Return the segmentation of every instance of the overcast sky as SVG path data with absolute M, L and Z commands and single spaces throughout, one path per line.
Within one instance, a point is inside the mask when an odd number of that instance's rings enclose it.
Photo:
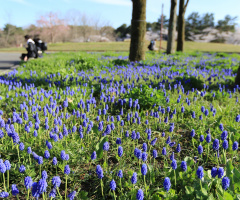
M 19 26 L 25 27 L 31 24 L 35 24 L 39 16 L 51 11 L 59 13 L 64 17 L 72 10 L 78 10 L 93 18 L 100 18 L 100 21 L 106 22 L 116 28 L 125 23 L 129 25 L 131 20 L 132 6 L 131 0 L 0 0 L 0 28 L 3 28 L 6 23 L 10 23 Z M 202 14 L 209 12 L 215 14 L 215 21 L 223 19 L 225 15 L 229 14 L 232 16 L 238 16 L 237 22 L 239 27 L 240 23 L 239 9 L 240 7 L 240 0 L 190 0 L 186 13 L 186 17 L 192 12 L 198 12 Z M 170 8 L 170 0 L 147 0 L 147 21 L 152 22 L 157 21 L 161 13 L 162 4 L 164 4 L 164 14 L 169 18 Z

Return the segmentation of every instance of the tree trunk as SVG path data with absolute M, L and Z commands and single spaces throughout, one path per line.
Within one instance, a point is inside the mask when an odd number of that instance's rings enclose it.
M 235 79 L 235 84 L 240 86 L 240 64 L 237 72 L 237 75 Z
M 131 29 L 131 38 L 130 51 L 129 60 L 132 61 L 137 61 L 144 60 L 145 58 L 145 52 L 144 47 L 146 28 L 146 0 L 132 0 L 133 4 L 132 14 Z
M 190 0 L 187 0 L 186 5 L 185 4 L 185 0 L 180 0 L 179 8 L 178 23 L 178 32 L 177 47 L 177 51 L 184 51 L 185 32 L 185 18 L 184 18 L 186 10 L 187 5 L 189 1 Z
M 177 17 L 176 14 L 177 0 L 171 0 L 170 18 L 169 20 L 168 35 L 167 50 L 167 54 L 171 54 L 175 52 L 174 47 L 175 39 L 176 25 L 176 21 Z

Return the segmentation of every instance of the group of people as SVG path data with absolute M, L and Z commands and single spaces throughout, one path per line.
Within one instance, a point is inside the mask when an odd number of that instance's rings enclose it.
M 26 46 L 27 53 L 22 54 L 20 58 L 22 59 L 20 60 L 26 61 L 30 59 L 31 58 L 38 58 L 43 52 L 47 50 L 47 44 L 41 40 L 40 41 L 39 37 L 35 37 L 34 39 L 30 39 L 32 38 L 28 35 L 25 35 L 24 37 L 27 43 L 27 48 Z

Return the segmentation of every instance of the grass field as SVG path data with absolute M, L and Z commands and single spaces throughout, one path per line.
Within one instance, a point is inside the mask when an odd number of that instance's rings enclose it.
M 168 55 L 151 52 L 146 53 L 146 60 L 142 62 L 128 62 L 128 52 L 102 52 L 98 53 L 76 52 L 60 52 L 46 55 L 22 64 L 17 69 L 0 77 L 0 198 L 13 199 L 59 199 L 96 200 L 176 200 L 180 199 L 223 200 L 239 200 L 240 188 L 240 119 L 239 86 L 233 83 L 239 67 L 240 55 L 223 53 L 189 53 Z
M 100 51 L 98 52 L 105 51 L 116 51 L 120 52 L 129 51 L 130 46 L 130 42 L 129 41 L 127 42 L 100 42 L 78 43 L 59 43 L 49 44 L 48 47 L 48 51 Z M 229 44 L 211 43 L 186 42 L 185 45 L 185 51 L 188 52 L 198 51 L 217 52 L 240 52 L 240 46 L 236 45 Z M 12 48 L 0 48 L 0 52 L 22 52 L 26 50 L 23 48 L 19 48 L 16 47 Z M 163 52 L 166 48 L 167 42 L 163 40 L 162 48 L 163 46 Z M 147 47 L 150 41 L 146 41 L 145 46 L 147 51 Z M 159 47 L 159 42 L 157 42 L 156 46 Z

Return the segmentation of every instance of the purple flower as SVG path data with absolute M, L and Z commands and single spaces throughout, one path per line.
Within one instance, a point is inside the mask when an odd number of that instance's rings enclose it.
M 6 170 L 10 170 L 11 168 L 11 162 L 10 164 L 9 160 L 6 160 L 5 159 L 4 164 L 6 168 Z
M 217 139 L 216 138 L 213 142 L 213 148 L 215 151 L 219 150 L 219 140 Z
M 121 157 L 122 157 L 123 153 L 123 149 L 122 146 L 119 146 L 118 149 L 118 156 Z
M 54 176 L 52 179 L 52 184 L 54 188 L 59 188 L 61 184 L 61 180 L 59 176 Z
M 221 167 L 219 167 L 218 172 L 218 178 L 222 178 L 224 174 L 224 169 Z
M 232 150 L 234 151 L 238 150 L 238 143 L 239 142 L 235 141 L 232 146 Z
M 182 171 L 186 171 L 187 169 L 187 165 L 186 161 L 182 161 L 181 163 L 181 167 Z
M 140 189 L 139 189 L 136 196 L 136 200 L 143 200 L 144 198 L 144 194 L 142 190 Z
M 198 148 L 198 153 L 201 155 L 203 153 L 203 149 L 202 145 L 199 145 Z
M 71 192 L 68 196 L 69 199 L 72 200 L 75 198 L 76 192 L 77 191 L 72 191 L 74 192 Z
M 54 164 L 52 165 L 57 165 L 58 162 L 56 157 L 54 157 L 52 163 Z
M 212 178 L 215 178 L 216 177 L 218 173 L 218 169 L 216 167 L 212 167 L 211 174 Z
M 171 187 L 171 183 L 169 177 L 166 177 L 164 180 L 164 181 L 163 185 L 165 190 L 168 192 L 169 191 Z
M 48 150 L 46 150 L 44 154 L 44 156 L 47 160 L 48 159 L 50 158 L 50 154 Z
M 177 163 L 175 159 L 174 159 L 171 164 L 171 166 L 173 169 L 174 170 L 178 169 L 177 168 Z
M 69 165 L 66 165 L 64 169 L 64 174 L 69 175 L 70 173 L 70 169 Z
M 131 178 L 131 182 L 132 184 L 136 184 L 137 182 L 137 174 L 138 173 L 134 172 Z
M 12 195 L 15 196 L 19 194 L 19 191 L 16 185 L 14 184 L 13 183 L 11 187 L 12 193 Z
M 225 191 L 226 190 L 229 188 L 230 184 L 230 179 L 228 177 L 224 177 L 222 180 L 222 187 Z
M 97 157 L 96 151 L 94 151 L 91 156 L 91 160 L 95 160 Z
M 26 178 L 25 176 L 24 183 L 24 184 L 27 190 L 31 188 L 33 183 L 32 180 L 33 179 L 29 176 L 27 176 Z
M 19 172 L 22 173 L 24 173 L 26 171 L 26 167 L 23 165 L 22 164 L 19 168 Z
M 9 197 L 9 193 L 4 191 L 0 193 L 0 197 L 2 198 L 5 198 Z
M 103 171 L 100 165 L 97 165 L 96 169 L 96 173 L 97 173 L 99 179 L 102 179 L 104 177 L 103 172 Z
M 116 183 L 113 179 L 110 183 L 110 186 L 111 190 L 115 191 L 116 187 Z
M 141 171 L 142 175 L 146 175 L 147 173 L 147 166 L 144 162 L 144 164 L 142 164 Z
M 201 179 L 202 179 L 204 175 L 203 168 L 202 166 L 199 166 L 196 173 L 198 178 Z

